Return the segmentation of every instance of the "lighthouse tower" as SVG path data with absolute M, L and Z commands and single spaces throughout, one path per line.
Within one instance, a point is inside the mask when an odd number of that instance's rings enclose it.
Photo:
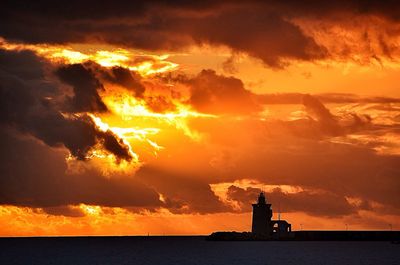
M 272 216 L 272 213 L 271 204 L 267 204 L 266 201 L 265 196 L 263 192 L 261 192 L 258 198 L 258 200 L 256 204 L 252 204 L 253 208 L 252 227 L 252 233 L 269 236 L 272 235 L 272 229 L 273 229 L 271 220 Z

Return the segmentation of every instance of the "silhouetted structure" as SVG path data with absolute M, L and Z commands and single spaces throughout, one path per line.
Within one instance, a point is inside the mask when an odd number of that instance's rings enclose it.
M 258 198 L 257 203 L 253 204 L 252 228 L 252 232 L 214 232 L 205 239 L 215 241 L 235 241 L 280 240 L 303 241 L 392 241 L 394 244 L 400 242 L 400 231 L 316 231 L 291 231 L 291 224 L 284 220 L 272 220 L 272 213 L 271 204 L 267 203 L 264 193 L 262 191 Z
M 252 233 L 260 234 L 265 235 L 270 235 L 272 232 L 272 226 L 271 222 L 272 214 L 271 204 L 267 204 L 265 198 L 264 193 L 260 193 L 257 203 L 253 204 L 252 203 L 253 208 L 252 227 Z
M 271 205 L 266 202 L 265 196 L 263 192 L 261 192 L 258 198 L 257 203 L 252 204 L 253 208 L 252 231 L 252 233 L 262 236 L 267 237 L 273 237 L 278 238 L 285 237 L 289 237 L 291 230 L 291 224 L 284 220 L 271 220 L 273 214 L 272 212 Z

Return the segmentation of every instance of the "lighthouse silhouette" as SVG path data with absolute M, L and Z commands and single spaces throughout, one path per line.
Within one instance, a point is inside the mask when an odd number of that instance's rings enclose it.
M 252 227 L 252 233 L 263 235 L 271 235 L 272 233 L 272 222 L 271 224 L 272 213 L 271 204 L 267 204 L 265 196 L 263 192 L 261 192 L 258 198 L 257 203 L 253 204 L 252 203 L 253 208 Z
M 284 220 L 280 220 L 280 212 L 278 220 L 272 220 L 273 213 L 271 208 L 271 204 L 267 204 L 264 192 L 260 192 L 257 202 L 258 203 L 252 204 L 253 208 L 252 227 L 252 233 L 266 237 L 270 237 L 279 238 L 286 237 L 290 236 L 291 230 L 291 224 Z

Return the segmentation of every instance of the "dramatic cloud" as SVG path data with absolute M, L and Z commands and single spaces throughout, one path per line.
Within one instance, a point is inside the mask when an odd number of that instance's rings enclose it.
M 398 55 L 399 47 L 393 40 L 398 34 L 394 25 L 398 22 L 399 14 L 394 7 L 397 3 L 390 1 L 383 3 L 376 1 L 361 2 L 357 1 L 341 1 L 333 3 L 298 2 L 292 1 L 283 3 L 276 1 L 236 3 L 232 2 L 205 3 L 201 5 L 191 3 L 150 1 L 130 3 L 99 4 L 90 1 L 85 3 L 71 1 L 64 4 L 62 10 L 49 0 L 34 4 L 27 2 L 23 4 L 6 3 L 0 12 L 1 18 L 0 35 L 6 38 L 38 43 L 102 42 L 150 50 L 179 50 L 194 44 L 225 45 L 238 52 L 244 52 L 261 59 L 265 64 L 274 67 L 284 67 L 288 60 L 300 60 L 311 61 L 333 57 L 353 57 L 351 53 L 369 54 L 378 57 L 391 58 Z M 360 35 L 354 40 L 341 33 L 355 29 L 363 24 L 368 26 L 367 37 Z M 376 17 L 381 19 L 379 34 L 373 28 L 373 24 L 366 23 L 366 17 Z M 341 31 L 335 31 L 331 19 L 342 17 Z M 331 40 L 339 36 L 346 40 L 346 45 L 336 47 Z M 361 25 L 352 25 L 349 18 Z M 377 43 L 377 48 L 367 43 Z M 357 48 L 361 45 L 371 48 Z M 330 40 L 326 41 L 326 35 Z
M 58 146 L 63 145 L 69 149 L 72 155 L 83 160 L 92 147 L 99 144 L 106 150 L 115 155 L 118 159 L 131 160 L 132 156 L 127 146 L 111 131 L 103 131 L 98 128 L 91 117 L 87 115 L 61 114 L 64 105 L 68 109 L 76 111 L 84 109 L 89 110 L 104 110 L 105 106 L 101 101 L 94 85 L 98 83 L 89 72 L 79 65 L 74 65 L 61 70 L 62 76 L 70 81 L 74 86 L 74 97 L 66 102 L 57 102 L 57 98 L 62 98 L 63 95 L 59 83 L 46 81 L 44 68 L 48 67 L 30 52 L 12 52 L 0 51 L 0 60 L 5 62 L 1 65 L 0 79 L 1 109 L 1 116 L 2 126 L 12 126 L 24 133 L 31 134 L 51 146 Z
M 230 164 L 230 167 L 224 169 L 223 174 L 227 176 L 231 176 L 231 180 L 240 179 L 246 176 L 250 176 L 264 183 L 272 185 L 293 185 L 318 190 L 325 190 L 343 197 L 345 196 L 361 198 L 396 208 L 400 208 L 396 195 L 400 186 L 400 182 L 396 176 L 400 172 L 396 164 L 400 162 L 398 156 L 384 155 L 378 154 L 369 148 L 331 142 L 319 142 L 309 139 L 291 138 L 285 131 L 270 127 L 269 137 L 251 146 L 236 146 L 236 150 L 246 150 L 241 152 L 228 151 L 228 155 L 223 158 L 223 164 Z
M 82 204 L 127 207 L 158 207 L 162 204 L 159 200 L 158 194 L 152 189 L 133 178 L 113 176 L 113 178 L 107 178 L 98 170 L 94 169 L 68 173 L 68 168 L 65 159 L 66 152 L 62 149 L 53 149 L 30 137 L 22 136 L 13 136 L 14 131 L 2 128 L 0 137 L 1 145 L 0 158 L 2 162 L 0 166 L 0 204 L 26 206 L 43 208 L 49 214 L 77 215 L 76 211 L 66 213 L 62 208 L 47 208 Z
M 222 76 L 211 70 L 204 70 L 192 78 L 186 77 L 173 81 L 189 88 L 189 103 L 196 109 L 204 113 L 249 115 L 238 120 L 219 117 L 191 121 L 190 128 L 207 137 L 210 144 L 206 147 L 186 141 L 179 143 L 172 141 L 162 145 L 169 151 L 135 173 L 135 180 L 130 178 L 111 180 L 94 177 L 97 173 L 86 169 L 83 182 L 82 177 L 67 176 L 59 182 L 70 181 L 77 186 L 77 192 L 97 183 L 99 192 L 84 194 L 73 199 L 70 194 L 61 197 L 45 192 L 41 195 L 25 191 L 24 196 L 14 190 L 3 193 L 4 203 L 40 207 L 56 207 L 84 203 L 111 206 L 129 206 L 140 205 L 141 200 L 124 194 L 140 185 L 152 187 L 163 197 L 162 203 L 156 204 L 175 213 L 210 213 L 235 211 L 229 205 L 225 205 L 212 191 L 210 184 L 228 180 L 232 181 L 250 176 L 266 183 L 295 185 L 325 191 L 317 194 L 305 192 L 294 195 L 280 194 L 287 199 L 288 211 L 304 211 L 312 215 L 346 215 L 357 211 L 345 200 L 347 196 L 389 205 L 394 208 L 399 207 L 393 197 L 398 184 L 394 177 L 397 173 L 397 157 L 378 155 L 367 146 L 363 149 L 329 141 L 330 137 L 343 137 L 360 132 L 374 134 L 378 132 L 378 128 L 367 114 L 353 112 L 345 113 L 334 113 L 317 99 L 324 96 L 327 101 L 343 101 L 343 97 L 362 102 L 369 102 L 356 96 L 320 95 L 288 94 L 290 104 L 300 99 L 304 109 L 304 115 L 294 120 L 257 119 L 262 107 L 255 99 L 256 95 L 245 89 L 243 84 L 238 78 Z M 4 132 L 13 128 L 27 137 L 31 135 L 52 147 L 66 147 L 75 158 L 84 160 L 90 151 L 98 145 L 119 159 L 130 161 L 132 157 L 128 145 L 110 130 L 100 129 L 89 114 L 60 113 L 59 108 L 76 112 L 81 101 L 81 111 L 99 111 L 99 102 L 103 103 L 98 91 L 106 92 L 101 82 L 109 82 L 123 87 L 145 101 L 148 106 L 152 104 L 162 112 L 169 109 L 158 96 L 144 95 L 145 89 L 139 77 L 126 69 L 114 68 L 105 69 L 95 64 L 78 64 L 59 67 L 56 72 L 58 77 L 72 87 L 72 96 L 66 96 L 65 85 L 57 80 L 56 76 L 46 79 L 53 67 L 29 52 L 3 52 L 2 76 L 2 119 Z M 61 158 L 53 172 L 34 175 L 54 190 L 58 190 L 58 182 L 45 182 L 56 174 L 65 177 L 66 163 Z M 7 135 L 3 137 L 10 149 L 14 148 L 16 155 L 20 157 L 16 142 Z M 302 206 L 316 200 L 330 204 L 330 214 L 319 205 Z M 59 210 L 67 215 L 79 214 L 62 208 L 48 208 L 46 212 L 57 214 Z M 234 191 L 232 187 L 229 191 L 231 199 L 244 203 L 244 199 L 239 198 L 240 190 Z M 377 98 L 371 99 L 379 103 L 390 102 L 397 103 L 395 99 Z M 364 183 L 364 177 L 375 183 L 379 190 Z M 355 158 L 355 162 L 341 158 L 344 154 Z M 10 178 L 4 178 L 4 186 L 10 186 Z M 36 143 L 31 150 L 45 149 Z M 104 191 L 101 185 L 109 185 L 110 191 Z M 184 166 L 176 164 L 175 161 L 186 161 Z M 344 181 L 349 185 L 345 190 L 341 185 Z M 234 131 L 235 134 L 227 135 L 226 131 Z M 19 61 L 17 69 L 12 62 Z M 5 164 L 13 165 L 17 162 L 11 161 Z M 110 194 L 117 191 L 119 197 Z M 191 158 L 186 157 L 188 153 L 192 153 Z M 42 69 L 51 69 L 47 73 Z M 73 106 L 70 110 L 64 106 Z M 20 176 L 27 174 L 21 171 Z M 109 194 L 103 198 L 101 194 Z
M 349 113 L 343 116 L 336 116 L 331 113 L 319 100 L 309 95 L 305 95 L 303 98 L 303 105 L 305 106 L 307 113 L 318 121 L 318 125 L 323 133 L 328 134 L 334 136 L 346 134 L 364 129 L 366 129 L 370 125 L 371 121 L 371 117 L 365 114 L 361 115 L 354 113 Z
M 77 217 L 81 217 L 85 216 L 85 214 L 81 209 L 72 207 L 70 206 L 58 206 L 54 207 L 47 207 L 43 208 L 43 211 L 48 214 L 51 215 L 60 216 Z
M 188 81 L 191 90 L 191 94 L 189 102 L 198 110 L 207 113 L 234 113 L 232 114 L 249 113 L 259 111 L 261 108 L 255 101 L 251 92 L 245 89 L 241 80 L 233 77 L 226 77 L 221 75 L 217 75 L 214 70 L 203 70 L 194 78 Z
M 142 179 L 142 181 L 153 187 L 157 190 L 164 196 L 166 205 L 165 205 L 172 213 L 202 213 L 200 214 L 233 211 L 229 206 L 223 204 L 219 199 L 212 191 L 210 187 L 204 179 L 203 176 L 194 176 L 191 170 L 178 172 L 164 168 L 157 168 L 149 166 L 141 169 L 137 174 L 138 178 Z M 170 183 L 174 183 L 174 185 L 170 185 Z
M 140 82 L 139 78 L 137 74 L 136 75 L 132 72 L 127 69 L 120 67 L 114 67 L 112 70 L 113 78 L 111 77 L 112 82 L 118 83 L 125 87 L 134 91 L 136 96 L 140 97 L 144 93 L 145 89 L 143 85 Z
M 94 75 L 90 70 L 85 68 L 80 64 L 74 64 L 59 68 L 56 72 L 60 79 L 73 87 L 74 96 L 70 100 L 69 104 L 72 108 L 71 112 L 83 112 L 87 111 L 92 112 L 100 112 L 107 111 L 107 107 L 105 105 L 102 101 L 97 91 L 104 89 L 101 83 L 96 79 Z
M 30 8 L 19 8 L 11 4 L 2 14 L 4 24 L 8 25 L 0 29 L 0 35 L 12 39 L 22 39 L 29 42 L 83 42 L 92 39 L 101 39 L 109 43 L 131 46 L 144 49 L 176 49 L 196 43 L 206 43 L 229 46 L 238 51 L 243 51 L 260 58 L 267 64 L 274 66 L 282 66 L 281 58 L 308 60 L 324 56 L 324 50 L 315 43 L 312 39 L 305 36 L 298 27 L 287 21 L 272 11 L 263 7 L 262 12 L 254 13 L 254 6 L 242 5 L 224 8 L 221 4 L 206 4 L 203 10 L 198 10 L 198 5 L 188 5 L 178 8 L 174 4 L 148 3 L 117 4 L 110 7 L 102 6 L 98 14 L 88 16 L 84 10 L 88 8 L 93 9 L 92 5 L 78 5 L 72 2 L 63 7 L 71 10 L 70 15 L 58 14 L 61 16 L 55 16 L 57 9 L 53 10 L 52 3 L 44 3 L 43 9 L 38 9 L 35 5 Z M 22 15 L 21 20 L 12 22 L 7 20 L 17 11 Z M 28 34 L 23 34 L 25 23 L 30 23 L 31 29 L 36 32 Z M 109 22 L 101 25 L 95 23 L 108 18 Z M 42 12 L 48 13 L 46 20 L 42 19 Z M 275 38 L 282 33 L 286 37 L 282 38 Z M 46 25 L 51 20 L 52 28 Z M 189 13 L 199 13 L 194 16 Z M 122 18 L 128 19 L 124 23 Z M 221 7 L 213 9 L 216 5 Z M 63 28 L 62 33 L 59 27 Z
M 334 134 L 335 135 L 339 133 L 339 127 L 336 119 L 335 118 L 325 106 L 319 101 L 315 98 L 309 95 L 305 95 L 303 98 L 303 105 L 305 106 L 306 110 L 310 115 L 315 117 L 319 123 L 323 131 Z
M 265 193 L 268 203 L 272 203 L 274 206 L 274 212 L 295 212 L 300 211 L 305 212 L 311 215 L 319 215 L 331 217 L 338 216 L 347 215 L 356 213 L 356 209 L 346 201 L 344 197 L 327 192 L 318 192 L 302 191 L 294 193 L 284 193 L 278 187 L 271 192 L 267 192 Z M 246 211 L 251 211 L 251 204 L 254 203 L 255 199 L 261 191 L 260 189 L 250 188 L 244 189 L 233 185 L 228 188 L 228 199 L 240 203 L 242 209 Z
M 85 65 L 95 73 L 99 78 L 103 80 L 103 82 L 108 82 L 119 85 L 127 89 L 132 91 L 136 97 L 142 97 L 145 91 L 145 86 L 141 83 L 141 79 L 140 75 L 135 72 L 129 70 L 129 69 L 121 67 L 113 67 L 110 69 L 106 69 L 97 64 L 90 62 L 86 62 Z
M 382 125 L 379 119 L 364 118 L 364 113 L 349 114 L 343 113 L 334 113 L 312 96 L 305 96 L 304 103 L 309 115 L 314 115 L 312 119 L 306 116 L 292 120 L 268 120 L 212 121 L 196 123 L 192 126 L 201 132 L 207 132 L 210 141 L 219 146 L 218 150 L 211 163 L 218 169 L 226 182 L 250 177 L 270 185 L 291 185 L 324 192 L 316 194 L 299 193 L 306 202 L 307 198 L 326 197 L 327 203 L 340 202 L 342 206 L 332 206 L 338 214 L 348 214 L 356 210 L 348 207 L 344 197 L 351 197 L 360 198 L 365 201 L 370 201 L 396 209 L 400 207 L 395 195 L 400 187 L 400 181 L 395 177 L 399 172 L 399 156 L 383 152 L 396 147 L 396 138 L 386 138 L 386 133 L 398 134 L 399 129 L 398 122 L 394 121 L 396 114 L 391 116 L 391 125 Z M 320 213 L 310 213 L 311 209 L 306 210 L 311 214 L 327 214 L 322 212 L 322 207 L 313 204 Z M 227 131 L 236 132 L 233 134 L 226 134 Z M 370 141 L 378 141 L 373 146 Z M 222 180 L 214 180 L 215 184 Z M 386 124 L 390 121 L 383 120 Z M 291 199 L 296 195 L 290 195 Z
M 206 1 L 193 3 L 178 1 L 139 1 L 108 3 L 72 1 L 61 4 L 50 1 L 4 2 L 0 11 L 0 215 L 0 221 L 17 216 L 12 228 L 20 226 L 19 219 L 34 220 L 36 225 L 50 220 L 76 228 L 73 220 L 86 221 L 95 227 L 98 222 L 119 235 L 127 230 L 126 220 L 131 220 L 136 233 L 147 220 L 161 233 L 164 221 L 182 218 L 178 224 L 195 220 L 204 228 L 185 228 L 187 233 L 208 232 L 201 219 L 225 229 L 238 228 L 248 230 L 251 206 L 260 191 L 264 190 L 274 209 L 292 217 L 294 225 L 306 219 L 315 227 L 322 223 L 333 224 L 350 220 L 361 229 L 381 222 L 399 224 L 400 156 L 400 96 L 397 90 L 400 53 L 400 13 L 395 1 L 334 1 L 323 3 L 312 1 Z M 184 231 L 174 227 L 165 233 Z

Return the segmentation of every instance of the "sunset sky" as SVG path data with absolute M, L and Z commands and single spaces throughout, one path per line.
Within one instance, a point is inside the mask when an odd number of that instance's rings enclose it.
M 250 231 L 252 206 L 261 190 L 272 205 L 275 219 L 279 211 L 294 229 L 368 229 L 379 230 L 400 229 L 400 9 L 397 1 L 192 1 L 72 1 L 1 1 L 0 18 L 0 236 L 95 235 L 169 235 L 208 234 L 214 231 Z

